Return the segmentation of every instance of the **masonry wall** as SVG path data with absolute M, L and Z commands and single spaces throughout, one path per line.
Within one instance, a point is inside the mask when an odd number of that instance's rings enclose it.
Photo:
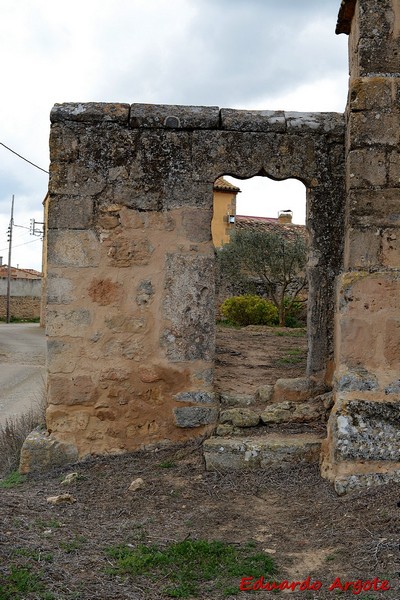
M 185 107 L 88 103 L 56 105 L 52 113 L 48 232 L 47 318 L 49 386 L 47 424 L 54 437 L 76 447 L 80 456 L 90 453 L 121 452 L 164 441 L 184 440 L 211 432 L 218 414 L 217 398 L 213 392 L 214 338 L 214 252 L 211 236 L 211 226 L 214 179 L 226 173 L 246 178 L 259 174 L 281 179 L 295 176 L 308 187 L 308 226 L 311 246 L 309 272 L 312 300 L 309 304 L 309 372 L 324 378 L 333 356 L 333 285 L 342 261 L 344 180 L 344 124 L 343 115 L 240 111 L 210 107 Z
M 400 159 L 399 151 L 400 139 L 400 6 L 398 0 L 365 0 L 355 3 L 350 32 L 350 87 L 347 111 L 346 174 L 347 197 L 344 272 L 338 280 L 337 293 L 335 402 L 330 420 L 323 473 L 334 482 L 339 493 L 358 486 L 400 479 L 400 447 L 398 434 L 400 422 Z
M 10 313 L 12 317 L 23 319 L 39 318 L 41 310 L 41 280 L 23 279 L 12 279 L 10 283 Z M 0 315 L 5 318 L 7 311 L 7 279 L 0 279 Z

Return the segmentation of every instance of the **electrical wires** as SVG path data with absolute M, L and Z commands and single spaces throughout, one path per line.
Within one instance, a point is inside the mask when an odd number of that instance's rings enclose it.
M 1 147 L 2 146 L 20 158 L 33 166 L 47 174 L 49 174 L 50 173 L 46 170 L 42 168 L 37 165 L 16 152 L 4 144 L 5 143 L 0 142 Z

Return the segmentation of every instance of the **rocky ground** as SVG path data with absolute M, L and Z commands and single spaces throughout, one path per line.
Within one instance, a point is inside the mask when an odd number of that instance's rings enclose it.
M 136 576 L 112 573 L 116 563 L 115 548 L 121 545 L 134 549 L 141 545 L 156 545 L 161 549 L 181 540 L 221 540 L 243 549 L 251 541 L 253 550 L 272 558 L 276 566 L 275 582 L 296 581 L 322 582 L 319 590 L 288 592 L 293 599 L 353 598 L 358 587 L 342 593 L 338 587 L 346 582 L 362 580 L 365 588 L 373 588 L 358 595 L 365 600 L 378 598 L 399 599 L 399 543 L 400 485 L 388 485 L 338 498 L 330 484 L 319 477 L 318 465 L 305 465 L 247 473 L 205 472 L 200 443 L 115 457 L 94 459 L 38 477 L 31 477 L 19 485 L 0 491 L 0 600 L 161 600 L 172 596 L 165 592 L 172 572 L 153 578 L 151 574 Z M 304 371 L 305 338 L 288 332 L 278 336 L 255 327 L 241 330 L 223 330 L 220 337 L 218 377 L 220 384 L 246 388 L 254 383 L 255 373 L 265 384 L 280 376 L 300 376 Z M 246 597 L 246 591 L 239 591 L 240 579 L 248 574 L 244 572 L 230 579 L 230 592 L 226 595 L 211 582 L 201 584 L 197 597 L 203 600 L 237 599 Z M 52 505 L 47 497 L 69 493 L 76 502 Z M 248 597 L 273 598 L 286 592 L 258 591 Z M 67 486 L 60 483 L 72 470 L 78 473 L 77 479 Z M 144 481 L 135 491 L 129 489 L 131 482 L 139 477 Z M 256 344 L 266 349 L 264 356 L 254 355 Z M 299 363 L 287 362 L 282 368 L 282 359 L 299 357 Z M 387 591 L 373 590 L 382 586 L 382 580 L 388 580 Z M 243 373 L 247 382 L 239 383 Z M 231 368 L 231 379 L 225 373 Z M 335 589 L 328 589 L 336 580 Z

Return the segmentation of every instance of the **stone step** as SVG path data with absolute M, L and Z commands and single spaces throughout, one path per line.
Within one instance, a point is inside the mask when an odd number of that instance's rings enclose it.
M 326 423 L 333 402 L 332 393 L 330 392 L 312 399 L 306 402 L 293 402 L 288 401 L 265 405 L 258 405 L 237 407 L 223 407 L 220 412 L 219 423 L 217 430 L 217 435 L 228 435 L 239 429 L 255 427 L 261 424 L 270 425 L 295 423 L 302 424 L 317 422 Z
M 206 440 L 203 444 L 203 451 L 207 471 L 247 470 L 262 469 L 275 465 L 318 462 L 323 437 L 313 434 L 290 434 L 268 433 L 264 435 L 256 437 L 213 437 Z

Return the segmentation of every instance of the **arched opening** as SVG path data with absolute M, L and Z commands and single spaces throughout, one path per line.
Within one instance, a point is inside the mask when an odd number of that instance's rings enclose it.
M 305 375 L 307 346 L 306 325 L 306 311 L 307 291 L 305 265 L 302 274 L 297 267 L 289 271 L 281 261 L 282 272 L 275 266 L 275 272 L 266 274 L 268 266 L 264 264 L 262 250 L 257 245 L 280 240 L 289 250 L 297 239 L 306 246 L 306 191 L 303 183 L 292 179 L 280 183 L 262 176 L 245 180 L 223 175 L 214 183 L 214 209 L 212 225 L 213 242 L 217 252 L 216 306 L 217 312 L 217 337 L 216 384 L 220 391 L 235 390 L 245 393 L 253 393 L 267 381 L 273 383 L 280 377 L 296 377 Z M 293 305 L 280 322 L 278 313 L 283 296 L 287 307 L 289 302 Z M 285 292 L 280 283 L 281 276 L 287 280 L 289 285 Z M 260 299 L 260 307 L 254 308 L 246 304 L 246 297 L 250 304 Z M 265 346 L 262 333 L 270 337 L 269 343 Z M 250 326 L 238 331 L 237 327 L 246 323 Z M 228 362 L 221 357 L 224 352 L 231 358 Z M 250 267 L 246 258 L 248 253 L 252 254 Z M 280 251 L 275 260 L 282 259 Z M 290 339 L 294 340 L 294 344 L 287 343 Z
M 307 358 L 308 350 L 307 319 L 308 288 L 307 265 L 309 252 L 306 222 L 306 188 L 300 181 L 293 179 L 278 182 L 265 177 L 238 179 L 227 174 L 215 180 L 212 231 L 217 263 L 216 294 L 217 327 L 216 334 L 215 386 L 222 399 L 222 412 L 216 435 L 260 433 L 265 430 L 290 431 L 297 433 L 308 433 L 324 429 L 328 411 L 322 400 L 314 400 L 329 390 L 323 381 L 317 384 L 307 375 Z M 271 259 L 266 258 L 266 248 L 270 249 Z M 281 312 L 283 301 L 285 305 L 283 322 Z

